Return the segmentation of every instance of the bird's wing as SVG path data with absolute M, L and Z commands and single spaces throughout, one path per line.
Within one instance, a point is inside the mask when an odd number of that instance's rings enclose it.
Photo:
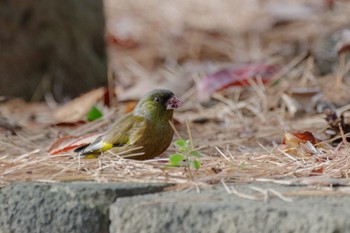
M 144 118 L 130 114 L 128 114 L 116 121 L 103 135 L 99 137 L 93 142 L 85 148 L 81 149 L 79 153 L 81 155 L 91 154 L 98 153 L 108 150 L 114 147 L 122 147 L 126 145 L 133 145 L 143 134 L 146 128 L 146 122 Z
M 112 127 L 104 134 L 102 138 L 102 142 L 107 143 L 113 145 L 113 147 L 126 145 L 124 144 L 132 145 L 138 140 L 140 136 L 142 136 L 144 131 L 146 128 L 146 121 L 144 118 L 130 114 L 128 114 L 112 125 Z

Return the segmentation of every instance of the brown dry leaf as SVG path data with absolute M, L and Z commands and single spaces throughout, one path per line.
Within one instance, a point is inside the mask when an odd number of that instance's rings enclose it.
M 106 89 L 102 87 L 97 89 L 96 89 L 89 92 L 78 97 L 64 105 L 58 108 L 54 111 L 54 119 L 59 122 L 76 122 L 84 118 L 93 105 L 94 105 L 100 100 L 104 97 L 105 90 Z
M 52 112 L 50 108 L 44 103 L 32 102 L 27 102 L 18 98 L 16 98 L 7 101 L 0 105 L 0 110 L 1 114 L 4 118 L 9 119 L 12 125 L 18 125 L 24 128 L 35 128 L 39 127 L 40 128 L 48 124 L 53 123 L 52 116 Z
M 16 123 L 11 121 L 11 119 L 9 119 L 2 115 L 2 114 L 0 110 L 0 129 L 2 128 L 10 131 L 14 134 L 15 134 L 15 130 L 20 130 L 21 128 L 21 126 Z
M 313 144 L 314 145 L 319 142 L 320 142 L 312 133 L 308 131 L 303 131 L 305 132 L 290 132 L 292 133 L 286 132 L 282 141 L 282 144 L 285 144 L 290 147 L 296 147 L 300 146 L 300 144 L 309 142 Z
M 50 147 L 48 150 L 48 152 L 51 152 L 56 149 L 62 144 L 68 140 L 76 139 L 78 137 L 72 136 L 65 136 L 58 138 Z
M 296 148 L 300 146 L 300 145 L 303 141 L 299 139 L 299 138 L 295 136 L 291 133 L 286 132 L 284 135 L 283 139 L 282 140 L 282 144 L 284 144 L 291 148 Z
M 324 169 L 321 165 L 321 167 L 313 169 L 310 174 L 310 176 L 319 176 L 323 174 L 324 173 Z
M 124 112 L 127 113 L 132 112 L 130 111 L 134 111 L 133 110 L 137 104 L 137 101 L 131 101 L 127 103 L 126 103 Z
M 86 145 L 92 142 L 98 137 L 102 134 L 100 133 L 93 133 L 85 135 L 84 135 L 80 137 L 72 136 L 65 136 L 57 139 L 57 140 L 53 142 L 48 151 L 51 155 L 55 155 L 70 151 L 78 147 Z
M 317 148 L 320 147 L 322 149 L 323 145 L 320 146 L 316 144 L 320 142 L 320 140 L 315 137 L 311 132 L 307 131 L 304 132 L 286 132 L 282 140 L 282 144 L 280 148 L 284 151 L 295 156 L 306 156 L 304 155 L 310 156 L 314 154 L 318 154 L 319 152 Z

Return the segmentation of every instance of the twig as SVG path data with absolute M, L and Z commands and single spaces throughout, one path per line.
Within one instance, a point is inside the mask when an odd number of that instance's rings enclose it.
M 226 184 L 222 178 L 221 181 L 221 182 L 224 187 L 229 194 L 235 194 L 236 196 L 251 200 L 260 200 L 262 199 L 258 197 L 253 195 L 250 195 L 238 192 L 234 187 L 229 188 Z
M 342 139 L 343 142 L 346 146 L 349 151 L 350 148 L 349 143 L 348 143 L 344 134 L 344 133 L 341 123 L 338 124 L 338 125 Z
M 230 161 L 230 160 L 219 148 L 215 146 L 215 148 L 220 154 L 221 155 L 228 161 Z

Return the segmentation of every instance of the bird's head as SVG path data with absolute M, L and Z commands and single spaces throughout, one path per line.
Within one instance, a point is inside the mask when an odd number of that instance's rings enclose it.
M 182 103 L 173 93 L 172 91 L 164 89 L 156 89 L 150 92 L 149 92 L 143 96 L 136 106 L 134 110 L 134 114 L 140 116 L 145 117 L 151 120 L 165 120 L 167 121 L 172 119 L 173 113 L 173 109 L 180 107 Z

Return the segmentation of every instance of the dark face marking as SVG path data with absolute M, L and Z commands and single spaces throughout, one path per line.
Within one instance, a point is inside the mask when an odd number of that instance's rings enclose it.
M 162 118 L 171 119 L 173 113 L 172 109 L 182 106 L 182 102 L 174 96 L 173 92 L 169 90 L 161 89 L 156 89 L 152 91 L 144 95 L 144 96 L 138 103 L 133 112 L 136 115 L 146 117 L 150 119 L 157 119 Z
M 159 104 L 164 108 L 167 110 L 170 109 L 175 109 L 181 106 L 182 106 L 183 103 L 177 98 L 175 96 L 171 91 L 167 90 L 155 90 L 154 93 L 151 94 L 151 98 L 155 103 Z
M 156 90 L 150 93 L 150 99 L 156 103 L 160 105 L 164 108 L 166 109 L 168 104 L 169 100 L 174 97 L 174 95 L 171 91 L 167 90 Z

